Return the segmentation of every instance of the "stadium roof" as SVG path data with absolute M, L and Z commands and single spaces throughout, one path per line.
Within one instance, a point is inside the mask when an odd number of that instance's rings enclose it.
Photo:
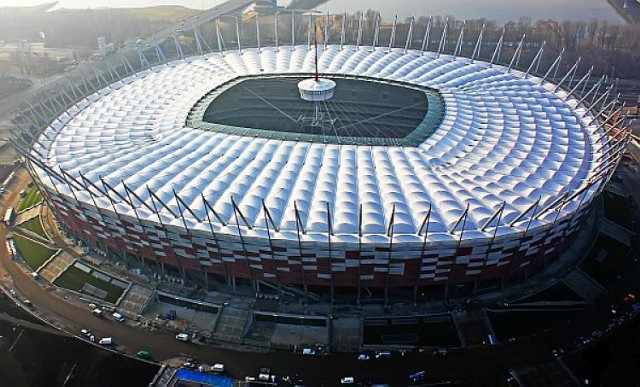
M 127 197 L 137 206 L 135 215 L 157 221 L 156 207 L 165 224 L 183 225 L 177 214 L 183 213 L 188 226 L 208 230 L 207 213 L 219 232 L 237 235 L 237 220 L 246 235 L 266 237 L 264 204 L 269 211 L 271 237 L 296 239 L 298 225 L 306 231 L 305 240 L 325 240 L 328 228 L 327 207 L 330 211 L 334 241 L 358 241 L 360 223 L 364 243 L 388 241 L 391 224 L 394 238 L 401 241 L 421 241 L 420 232 L 430 208 L 429 240 L 459 238 L 450 232 L 460 229 L 464 213 L 464 239 L 482 237 L 497 224 L 493 215 L 503 207 L 498 234 L 514 232 L 509 223 L 519 220 L 514 226 L 524 228 L 526 217 L 518 218 L 539 200 L 539 210 L 587 186 L 597 172 L 597 165 L 606 147 L 597 141 L 603 132 L 583 105 L 553 84 L 515 70 L 479 61 L 428 52 L 328 46 L 320 52 L 319 67 L 323 77 L 334 75 L 377 78 L 436 90 L 444 102 L 444 112 L 437 130 L 418 145 L 393 146 L 351 145 L 246 136 L 187 127 L 188 118 L 195 105 L 214 89 L 240 76 L 311 73 L 314 67 L 314 53 L 305 46 L 253 49 L 208 54 L 157 66 L 116 83 L 80 101 L 47 128 L 32 151 L 48 165 L 94 187 L 94 199 L 84 192 L 76 192 L 77 199 L 111 210 L 114 201 L 119 212 L 135 216 Z M 574 211 L 579 202 L 597 190 L 590 187 L 564 207 L 564 211 Z M 534 221 L 532 226 L 553 222 L 555 215 L 547 212 Z M 69 194 L 69 187 L 45 178 L 45 184 L 56 184 L 58 190 Z M 120 195 L 100 195 L 113 189 Z

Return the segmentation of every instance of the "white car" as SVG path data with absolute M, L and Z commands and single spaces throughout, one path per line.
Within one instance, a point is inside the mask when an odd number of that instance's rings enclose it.
M 363 361 L 365 361 L 370 360 L 370 356 L 367 354 L 361 353 L 363 354 L 359 354 L 357 359 Z
M 221 373 L 224 372 L 224 365 L 220 363 L 217 363 L 210 367 L 210 371 L 213 372 Z
M 355 378 L 352 376 L 341 377 L 341 384 L 354 384 L 355 382 Z
M 189 341 L 189 335 L 186 333 L 181 333 L 175 336 L 177 340 L 186 342 Z
M 125 320 L 124 316 L 122 314 L 115 312 L 112 315 L 113 319 L 117 321 L 124 322 Z
M 316 353 L 314 349 L 310 348 L 305 348 L 302 350 L 302 354 L 305 355 L 315 355 Z
M 100 339 L 98 343 L 101 345 L 108 346 L 113 344 L 113 340 L 112 337 L 107 337 Z
M 260 368 L 259 372 L 258 379 L 262 381 L 269 381 L 270 379 L 271 374 L 271 370 L 268 368 Z

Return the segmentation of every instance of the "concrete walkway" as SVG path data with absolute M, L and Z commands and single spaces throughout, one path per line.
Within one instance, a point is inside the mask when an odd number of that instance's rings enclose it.
M 566 285 L 583 299 L 593 304 L 599 296 L 605 292 L 604 288 L 594 280 L 577 267 L 563 279 L 564 284 Z
M 491 323 L 487 315 L 486 310 L 482 307 L 475 307 L 477 308 L 456 309 L 452 311 L 451 315 L 463 348 L 464 347 L 484 344 L 489 341 L 489 334 L 495 339 Z
M 55 258 L 47 262 L 39 271 L 39 275 L 43 278 L 50 283 L 52 283 L 70 266 L 75 262 L 75 258 L 73 257 L 65 251 L 61 251 Z
M 605 235 L 614 239 L 628 247 L 630 247 L 632 242 L 633 234 L 632 232 L 625 228 L 603 217 L 600 223 L 600 232 Z
M 18 214 L 17 215 L 14 224 L 18 225 L 34 218 L 38 217 L 40 214 L 42 204 L 41 203 L 39 204 L 34 206 Z

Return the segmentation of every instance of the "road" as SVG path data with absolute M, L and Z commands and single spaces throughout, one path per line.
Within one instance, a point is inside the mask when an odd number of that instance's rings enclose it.
M 298 373 L 311 385 L 336 385 L 341 376 L 352 375 L 362 381 L 388 382 L 392 385 L 404 385 L 408 374 L 421 370 L 428 371 L 427 382 L 454 380 L 469 384 L 500 385 L 504 381 L 508 369 L 530 364 L 537 364 L 550 357 L 551 350 L 569 342 L 577 336 L 588 334 L 595 324 L 606 321 L 609 299 L 605 300 L 599 305 L 577 315 L 574 320 L 542 335 L 492 347 L 485 346 L 450 352 L 447 357 L 434 357 L 424 354 L 412 353 L 402 357 L 364 361 L 358 361 L 355 354 L 333 354 L 325 356 L 304 356 L 286 352 L 258 353 L 180 342 L 175 339 L 173 334 L 165 331 L 146 331 L 108 319 L 93 316 L 89 307 L 64 300 L 54 288 L 34 280 L 14 261 L 8 255 L 5 249 L 0 249 L 0 279 L 6 288 L 15 288 L 22 297 L 30 299 L 39 313 L 70 332 L 78 332 L 83 328 L 89 328 L 99 337 L 112 336 L 121 349 L 131 354 L 143 349 L 148 349 L 156 360 L 163 360 L 173 358 L 182 354 L 189 355 L 207 363 L 222 362 L 232 377 L 241 378 L 247 375 L 255 375 L 259 367 L 269 367 L 279 376 Z M 8 205 L 14 206 L 19 199 L 18 192 L 25 187 L 29 178 L 22 170 L 12 188 L 0 200 L 0 212 Z M 7 229 L 0 225 L 0 239 L 5 238 Z M 608 297 L 616 297 L 614 292 Z
M 211 20 L 240 11 L 254 3 L 256 0 L 229 0 L 225 2 L 181 21 L 178 26 L 171 26 L 154 33 L 152 37 L 160 37 L 164 38 L 172 35 L 177 32 L 177 28 L 183 31 L 191 30 L 196 26 L 200 25 L 206 21 Z M 143 47 L 155 44 L 154 40 L 148 38 L 144 38 L 139 41 L 139 44 Z
M 30 299 L 39 314 L 47 316 L 47 320 L 63 327 L 69 332 L 78 332 L 83 328 L 89 328 L 99 337 L 110 336 L 130 354 L 142 349 L 148 349 L 155 359 L 162 360 L 186 354 L 208 363 L 223 362 L 231 375 L 238 378 L 256 374 L 259 367 L 269 367 L 278 375 L 298 373 L 313 385 L 335 385 L 341 376 L 354 375 L 360 380 L 383 381 L 398 385 L 404 385 L 407 375 L 418 370 L 427 369 L 432 380 L 460 380 L 470 382 L 480 380 L 492 384 L 502 379 L 509 367 L 535 362 L 549 354 L 550 349 L 543 345 L 531 345 L 527 340 L 503 346 L 454 352 L 447 357 L 433 357 L 422 354 L 408 354 L 404 357 L 380 360 L 358 361 L 355 354 L 334 354 L 326 356 L 304 356 L 286 352 L 259 353 L 219 348 L 177 341 L 172 333 L 164 331 L 146 331 L 108 319 L 93 316 L 88 306 L 79 306 L 64 300 L 52 286 L 36 281 L 16 262 L 11 259 L 4 248 L 0 250 L 0 277 L 5 287 L 14 288 L 21 297 Z M 2 198 L 0 212 L 9 205 L 14 207 L 19 199 L 18 192 L 28 184 L 28 176 L 23 169 L 13 185 Z M 0 225 L 0 240 L 6 238 L 7 228 Z

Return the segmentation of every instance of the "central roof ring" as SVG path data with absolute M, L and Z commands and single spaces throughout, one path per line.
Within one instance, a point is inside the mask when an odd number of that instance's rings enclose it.
M 437 90 L 419 85 L 370 77 L 322 74 L 336 84 L 332 98 L 312 102 L 301 98 L 299 83 L 309 78 L 309 73 L 281 74 L 239 76 L 218 86 L 205 95 L 191 108 L 186 121 L 187 127 L 247 137 L 332 144 L 389 146 L 419 146 L 437 130 L 443 120 L 445 109 L 444 100 Z

